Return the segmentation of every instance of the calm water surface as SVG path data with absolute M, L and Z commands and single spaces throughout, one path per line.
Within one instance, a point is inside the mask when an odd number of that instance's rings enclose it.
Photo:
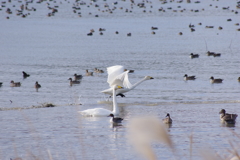
M 136 153 L 126 137 L 128 124 L 131 118 L 148 115 L 157 116 L 160 120 L 169 112 L 174 122 L 168 130 L 177 151 L 177 158 L 173 156 L 171 151 L 164 145 L 156 143 L 153 147 L 159 159 L 201 159 L 199 152 L 202 148 L 209 147 L 223 156 L 228 155 L 227 149 L 231 149 L 229 141 L 240 142 L 233 132 L 240 133 L 238 119 L 235 126 L 228 127 L 220 123 L 218 112 L 223 108 L 232 113 L 239 113 L 240 101 L 240 84 L 237 80 L 240 75 L 239 43 L 240 39 L 238 28 L 235 24 L 240 22 L 239 15 L 231 11 L 236 9 L 236 1 L 206 1 L 199 3 L 179 3 L 175 2 L 163 4 L 159 0 L 146 4 L 145 10 L 136 6 L 143 1 L 137 1 L 131 10 L 130 1 L 119 1 L 113 13 L 105 12 L 99 12 L 98 9 L 105 10 L 104 6 L 105 2 L 113 9 L 112 1 L 99 1 L 95 2 L 85 1 L 88 5 L 80 5 L 82 18 L 73 13 L 72 7 L 75 1 L 48 2 L 51 7 L 58 5 L 58 12 L 52 17 L 45 16 L 51 11 L 47 8 L 47 0 L 38 5 L 35 1 L 27 6 L 38 9 L 25 18 L 16 16 L 16 11 L 22 3 L 18 1 L 7 2 L 0 12 L 0 82 L 4 82 L 0 90 L 0 159 L 7 160 L 18 157 L 25 159 L 34 159 L 35 156 L 41 159 L 56 159 L 60 160 L 73 159 L 141 159 L 141 157 Z M 106 68 L 113 65 L 123 65 L 127 68 L 136 70 L 128 76 L 131 83 L 137 82 L 148 75 L 155 79 L 144 82 L 132 91 L 127 93 L 125 98 L 116 98 L 121 109 L 121 115 L 124 119 L 122 126 L 114 127 L 109 123 L 109 118 L 91 118 L 81 117 L 77 111 L 98 107 L 112 110 L 112 103 L 100 91 L 108 88 Z M 85 75 L 86 68 L 91 71 L 95 68 L 103 69 L 105 73 L 83 78 L 80 85 L 69 86 L 68 78 L 73 77 L 74 73 Z M 223 84 L 211 84 L 209 80 L 211 76 L 224 79 Z M 40 106 L 45 103 L 51 103 L 57 106 L 52 108 L 41 108 L 33 109 L 33 106 Z M 221 53 L 221 57 L 209 57 L 205 54 L 208 50 Z M 184 74 L 194 75 L 198 78 L 194 81 L 183 81 Z M 10 80 L 23 83 L 21 87 L 10 88 Z M 190 141 L 188 137 L 193 134 L 193 147 L 192 158 L 190 156 Z M 36 93 L 34 85 L 37 80 L 42 86 Z M 22 70 L 32 75 L 26 79 L 22 78 Z M 200 58 L 194 59 L 189 58 L 190 53 L 199 54 Z M 151 26 L 159 27 L 155 35 L 151 34 Z M 195 25 L 195 32 L 191 32 L 188 26 L 190 23 Z M 86 36 L 90 29 L 95 29 L 93 36 Z M 6 8 L 10 8 L 14 12 L 10 16 L 6 12 Z M 105 28 L 103 35 L 99 35 L 98 28 Z M 207 25 L 213 25 L 214 29 L 205 29 Z M 230 10 L 223 10 L 222 7 L 230 6 Z M 133 33 L 131 37 L 126 37 L 129 32 Z M 165 12 L 158 11 L 163 6 Z M 218 30 L 219 26 L 223 26 L 223 30 Z M 125 12 L 126 8 L 133 12 Z M 100 7 L 94 7 L 96 3 Z M 180 12 L 181 8 L 186 11 Z M 183 32 L 182 36 L 177 34 Z M 11 19 L 6 19 L 7 15 Z M 232 21 L 227 21 L 230 17 Z M 115 31 L 119 32 L 118 36 Z M 99 17 L 95 17 L 98 13 Z M 198 25 L 201 21 L 202 25 Z

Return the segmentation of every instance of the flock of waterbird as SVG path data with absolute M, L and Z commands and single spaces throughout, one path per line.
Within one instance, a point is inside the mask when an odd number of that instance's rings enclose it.
M 106 16 L 107 13 L 112 15 L 117 14 L 123 12 L 126 14 L 130 14 L 135 12 L 139 15 L 139 11 L 146 14 L 161 13 L 163 14 L 169 12 L 183 13 L 186 12 L 192 12 L 196 14 L 199 12 L 203 12 L 207 10 L 203 8 L 193 9 L 186 9 L 181 6 L 182 3 L 197 4 L 201 3 L 201 1 L 197 1 L 185 0 L 187 1 L 179 0 L 178 1 L 172 0 L 161 0 L 157 2 L 146 0 L 139 1 L 135 0 L 130 0 L 129 2 L 125 0 L 112 2 L 113 1 L 109 1 L 104 0 L 104 2 L 98 0 L 84 1 L 76 0 L 72 2 L 69 0 L 55 1 L 57 0 L 24 0 L 26 1 L 20 0 L 15 1 L 11 0 L 5 0 L 7 1 L 2 1 L 0 7 L 0 11 L 5 11 L 6 19 L 10 19 L 14 14 L 19 17 L 26 18 L 32 15 L 32 11 L 33 12 L 44 9 L 39 5 L 44 5 L 47 12 L 45 15 L 48 17 L 54 17 L 59 11 L 63 4 L 67 4 L 69 8 L 70 13 L 66 13 L 63 15 L 70 15 L 71 12 L 79 17 L 83 17 L 90 16 L 97 17 Z M 240 9 L 240 0 L 236 4 L 236 10 L 227 6 L 214 6 L 213 4 L 209 4 L 209 7 L 217 9 L 220 8 L 225 11 L 231 12 L 234 14 L 238 14 L 237 9 Z M 190 24 L 189 27 L 191 32 L 195 32 L 196 28 L 194 24 Z M 151 27 L 152 34 L 156 34 L 155 30 L 158 30 L 158 27 Z M 94 29 L 90 29 L 90 32 L 86 34 L 91 37 L 95 31 Z M 106 29 L 104 28 L 99 28 L 99 34 L 102 35 Z M 206 25 L 205 28 L 217 28 L 214 26 L 210 25 Z M 127 37 L 133 36 L 131 32 L 127 33 Z M 180 5 L 172 7 L 170 5 L 175 3 Z M 228 22 L 233 21 L 231 18 L 226 19 Z M 223 30 L 223 26 L 219 26 L 218 29 Z M 178 35 L 183 35 L 183 32 L 179 32 Z M 203 24 L 201 22 L 197 24 L 200 26 Z M 115 31 L 115 34 L 119 34 L 119 31 Z M 239 23 L 235 23 L 236 26 L 239 26 Z M 236 28 L 237 31 L 240 31 L 240 28 Z
M 236 118 L 239 116 L 236 114 L 232 114 L 226 113 L 226 111 L 227 110 L 223 109 L 218 113 L 220 114 L 220 118 L 221 122 L 225 124 L 232 125 L 236 123 Z M 172 120 L 169 113 L 168 112 L 165 119 L 163 119 L 163 123 L 168 124 L 172 124 L 173 121 Z
M 219 57 L 221 56 L 221 53 L 211 52 L 212 51 L 207 51 L 206 55 L 208 56 Z M 222 83 L 223 81 L 223 79 L 219 79 L 221 78 L 215 79 L 212 75 L 210 78 L 210 82 L 213 83 Z M 184 80 L 195 80 L 196 78 L 196 76 L 192 75 L 194 76 L 188 76 L 186 73 L 184 76 Z M 199 58 L 199 54 L 195 54 L 191 53 L 190 56 L 191 59 L 198 58 Z M 237 78 L 238 82 L 240 82 L 240 77 Z
M 129 82 L 128 75 L 130 71 L 129 69 L 125 71 L 123 66 L 119 65 L 107 67 L 108 77 L 107 81 L 110 87 L 111 88 L 101 91 L 102 93 L 107 94 L 111 96 L 113 100 L 113 109 L 112 111 L 107 109 L 101 108 L 96 108 L 79 111 L 80 114 L 84 116 L 97 117 L 107 117 L 105 116 L 111 117 L 110 122 L 116 125 L 122 124 L 121 123 L 123 119 L 119 117 L 120 111 L 118 107 L 117 100 L 116 101 L 118 95 L 122 97 L 125 97 L 123 93 L 129 92 L 143 82 L 147 80 L 155 79 L 153 77 L 149 76 L 144 77 L 143 79 L 133 85 Z M 235 114 L 229 114 L 223 109 L 219 112 L 220 116 L 220 120 L 224 123 L 229 124 L 235 124 L 237 116 L 239 115 Z M 163 120 L 163 123 L 168 124 L 172 124 L 173 120 L 171 118 L 169 113 L 168 112 L 166 116 Z M 215 79 L 211 76 L 212 83 L 220 83 L 223 81 L 220 79 Z M 185 80 L 196 80 L 195 76 L 189 76 L 185 75 Z
M 107 109 L 102 108 L 86 109 L 88 110 L 79 111 L 80 114 L 84 116 L 97 117 L 107 117 L 105 116 L 111 117 L 110 122 L 111 122 L 116 125 L 121 124 L 121 123 L 123 119 L 119 117 L 120 111 L 117 102 L 116 97 L 118 96 L 125 97 L 124 93 L 128 92 L 132 90 L 143 82 L 147 80 L 149 80 L 154 79 L 154 78 L 150 76 L 146 76 L 141 80 L 135 83 L 136 84 L 131 84 L 128 78 L 128 73 L 132 73 L 135 71 L 133 70 L 128 70 L 123 67 L 125 66 L 117 65 L 116 66 L 112 66 L 107 68 L 108 77 L 107 80 L 108 85 L 109 84 L 110 88 L 102 91 L 100 92 L 109 95 L 113 100 L 113 109 L 112 111 Z M 238 115 L 236 114 L 229 114 L 223 109 L 218 113 L 222 115 L 220 115 L 220 119 L 225 123 L 230 124 L 235 124 L 235 121 Z M 81 81 L 83 77 L 83 75 L 79 75 L 75 73 L 74 76 L 74 80 L 71 78 L 69 78 L 70 82 L 70 86 L 74 85 L 75 84 L 80 84 Z M 173 123 L 169 113 L 168 112 L 165 119 L 163 119 L 163 123 L 169 124 Z M 13 87 L 18 87 L 22 86 L 20 82 L 15 82 L 11 79 L 10 86 Z M 184 80 L 194 80 L 197 78 L 194 76 L 188 76 L 186 73 L 184 76 Z M 211 77 L 211 83 L 222 83 L 223 79 L 214 79 L 214 77 Z M 34 86 L 37 91 L 41 86 L 38 82 L 37 80 Z M 23 71 L 22 70 L 23 77 L 24 79 L 30 76 L 30 75 Z M 94 70 L 95 73 L 104 73 L 104 71 L 96 68 Z M 87 69 L 86 72 L 85 76 L 93 76 L 93 72 L 89 72 Z M 2 82 L 0 82 L 0 87 L 2 86 Z M 240 76 L 238 79 L 239 83 L 240 81 Z
M 10 86 L 13 87 L 20 87 L 21 86 L 21 82 L 14 82 L 12 79 L 10 82 Z M 41 85 L 37 82 L 39 81 L 36 81 L 34 87 L 36 90 L 37 92 L 40 87 L 41 89 Z M 24 79 L 28 77 L 29 77 L 31 76 L 24 71 L 22 71 L 23 77 Z M 1 86 L 0 84 L 1 87 L 3 83 L 1 82 L 0 82 Z
M 74 76 L 74 80 L 71 78 L 67 79 L 70 80 L 70 86 L 72 86 L 74 84 L 80 84 L 80 83 L 79 79 L 80 81 L 83 77 L 83 75 L 79 75 L 75 73 L 73 76 Z M 21 82 L 16 82 L 12 80 L 10 82 L 10 86 L 13 87 L 21 87 Z M 29 74 L 24 71 L 22 71 L 23 79 L 25 79 L 31 76 L 29 75 L 31 74 Z M 37 82 L 39 81 L 36 81 L 34 87 L 36 90 L 37 92 L 40 87 L 41 89 L 41 85 Z M 96 68 L 94 70 L 95 73 L 104 73 L 104 71 Z M 86 76 L 93 76 L 93 72 L 88 72 L 90 71 L 86 70 Z M 4 82 L 0 82 L 0 87 L 2 87 L 3 83 Z
M 110 88 L 101 92 L 107 94 L 113 97 L 113 111 L 107 111 L 103 109 L 92 109 L 79 112 L 89 116 L 96 116 L 107 113 L 108 117 L 112 113 L 111 117 L 114 119 L 119 113 L 116 101 L 116 96 L 126 97 L 123 93 L 125 93 L 133 89 L 138 85 L 146 80 L 153 79 L 149 76 L 143 77 L 145 78 L 133 85 L 128 81 L 128 73 L 135 72 L 132 70 L 127 70 L 122 66 L 115 66 L 107 68 L 108 74 L 108 81 Z M 130 6 L 125 5 L 125 9 L 123 6 L 119 6 L 125 2 L 125 0 L 123 0 L 120 2 L 107 2 L 103 3 L 99 1 L 95 0 L 88 2 L 77 0 L 72 3 L 72 12 L 80 17 L 85 16 L 81 11 L 85 12 L 87 7 L 89 9 L 89 13 L 86 15 L 97 17 L 102 15 L 95 13 L 98 12 L 104 14 L 108 13 L 111 14 L 117 13 L 117 10 L 120 10 L 126 13 L 130 13 L 137 12 L 136 8 L 141 9 L 143 13 L 153 13 L 156 8 L 153 4 L 152 1 L 146 0 L 139 2 L 133 1 L 135 0 L 130 0 L 130 3 L 124 3 Z M 31 0 L 25 1 L 19 0 L 17 1 L 7 0 L 1 2 L 0 11 L 3 11 L 5 8 L 6 15 L 7 13 L 6 19 L 10 19 L 14 12 L 18 17 L 26 18 L 32 14 L 30 13 L 38 10 L 38 6 L 34 7 L 30 6 L 33 4 L 45 4 L 49 12 L 45 15 L 48 17 L 51 17 L 58 13 L 59 7 L 61 5 L 65 2 L 69 4 L 72 2 L 65 0 L 66 1 L 44 0 L 36 0 L 38 1 Z M 193 3 L 197 4 L 202 2 L 200 1 L 195 1 L 187 0 L 185 1 L 181 0 L 177 1 L 171 0 L 161 0 L 159 2 L 161 7 L 157 7 L 157 11 L 163 13 L 170 11 L 175 12 L 179 12 L 183 13 L 188 11 L 196 13 L 205 11 L 205 8 L 199 9 L 191 9 L 189 10 L 182 8 L 181 3 Z M 70 78 L 69 79 L 71 87 L 74 84 L 79 84 L 83 76 L 81 75 L 74 74 L 74 79 Z M 94 72 L 90 72 L 86 69 L 86 76 L 93 76 L 93 73 L 103 73 L 105 71 L 95 68 Z M 233 13 L 238 15 L 238 11 L 233 9 L 228 6 L 224 6 L 222 9 Z M 213 76 L 209 78 L 211 83 L 222 83 L 224 79 L 215 79 Z M 18 87 L 22 86 L 20 82 L 14 82 L 13 79 L 10 83 L 10 87 Z M 222 54 L 208 51 L 207 56 L 220 57 Z M 184 80 L 194 80 L 197 78 L 194 76 L 188 76 L 186 73 L 184 76 Z M 163 122 L 168 123 L 172 123 L 169 112 Z M 196 32 L 196 26 L 190 23 L 188 27 L 189 27 L 191 32 Z M 231 115 L 230 117 L 238 117 L 231 114 L 227 114 L 222 111 L 221 114 L 221 119 L 226 116 Z M 166 5 L 175 3 L 179 3 L 178 8 L 168 7 Z M 158 30 L 157 26 L 151 26 L 152 34 L 156 34 L 156 30 Z M 98 31 L 101 36 L 107 30 L 104 28 L 99 28 Z M 199 58 L 199 55 L 191 53 L 189 58 Z M 42 86 L 36 81 L 34 87 L 38 90 Z M 95 31 L 94 29 L 90 29 L 90 32 L 86 34 L 91 37 Z M 30 75 L 23 71 L 23 78 L 29 77 Z M 236 4 L 236 9 L 240 9 L 240 0 Z M 210 29 L 215 27 L 211 25 L 207 25 L 206 24 L 205 28 Z M 214 6 L 209 3 L 209 7 L 219 8 L 219 6 Z M 226 21 L 230 22 L 233 20 L 229 17 Z M 220 25 L 217 29 L 221 30 L 224 28 Z M 128 32 L 127 36 L 132 36 L 132 32 Z M 119 31 L 115 31 L 115 34 L 119 34 Z M 179 35 L 183 35 L 183 32 L 179 32 Z M 0 87 L 4 84 L 0 81 Z M 236 26 L 239 26 L 239 23 L 235 23 Z M 240 31 L 240 27 L 235 30 Z M 197 24 L 201 26 L 202 22 Z M 240 83 L 240 76 L 238 80 Z

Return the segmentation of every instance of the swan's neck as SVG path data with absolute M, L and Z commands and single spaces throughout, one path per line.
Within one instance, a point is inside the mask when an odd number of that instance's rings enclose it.
M 130 89 L 133 89 L 146 80 L 144 77 L 143 79 L 133 85 L 132 86 Z
M 115 115 L 118 115 L 119 114 L 119 110 L 116 99 L 116 91 L 113 87 L 113 109 L 112 113 Z

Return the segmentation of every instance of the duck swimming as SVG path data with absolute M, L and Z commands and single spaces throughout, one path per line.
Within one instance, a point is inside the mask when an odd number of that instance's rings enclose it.
M 195 76 L 188 76 L 186 73 L 184 76 L 184 80 L 195 80 L 196 79 Z
M 13 87 L 20 87 L 21 85 L 21 83 L 19 82 L 14 82 L 13 79 L 10 83 L 10 86 Z
M 214 79 L 213 75 L 211 78 L 210 76 L 210 82 L 213 83 L 222 83 L 223 79 Z
M 70 86 L 72 86 L 74 84 L 80 84 L 80 81 L 74 80 L 72 80 L 72 78 L 67 79 L 70 80 Z
M 93 76 L 93 72 L 88 72 L 90 71 L 86 70 L 86 76 Z
M 223 109 L 219 112 L 221 121 L 226 123 L 229 124 L 235 124 L 237 116 L 239 115 L 235 114 L 230 114 L 226 113 L 225 109 Z
M 111 114 L 107 117 L 112 117 L 110 120 L 110 122 L 116 125 L 118 124 L 122 124 L 120 123 L 124 120 L 121 118 L 117 118 L 119 117 L 115 118 L 113 114 Z
M 41 85 L 37 82 L 39 81 L 36 81 L 35 86 L 36 89 L 41 88 Z
M 191 59 L 195 58 L 199 58 L 199 56 L 200 55 L 191 53 L 190 56 L 190 58 L 193 58 Z
M 170 118 L 170 114 L 168 112 L 165 119 L 163 119 L 163 123 L 168 124 L 172 124 L 172 119 Z
M 75 72 L 74 76 L 75 80 L 83 79 L 81 78 L 84 76 L 80 75 L 77 75 Z

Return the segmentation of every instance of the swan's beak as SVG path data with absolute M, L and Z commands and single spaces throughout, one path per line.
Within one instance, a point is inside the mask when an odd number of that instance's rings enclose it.
M 150 79 L 155 79 L 152 77 L 150 77 Z
M 118 86 L 118 89 L 120 89 L 124 87 Z

